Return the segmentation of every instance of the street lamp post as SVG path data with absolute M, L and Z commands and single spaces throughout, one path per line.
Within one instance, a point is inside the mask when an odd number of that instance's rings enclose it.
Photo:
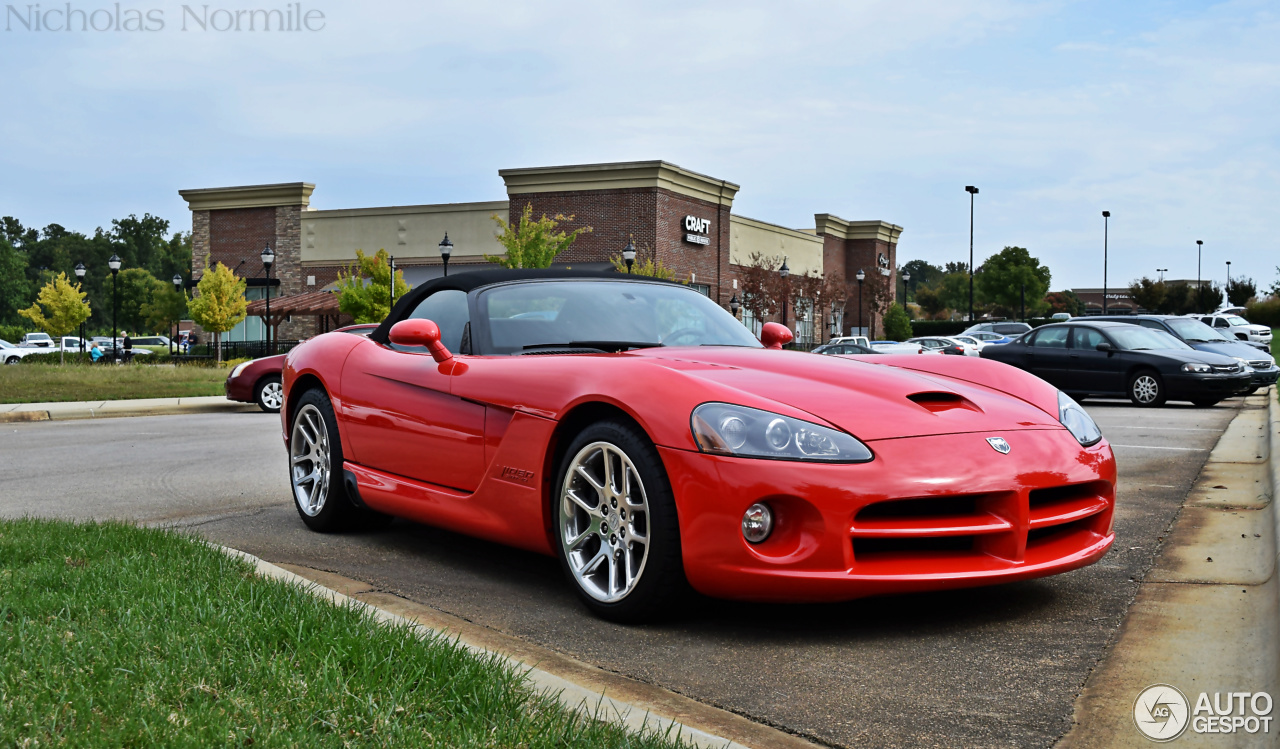
M 1025 305 L 1025 281 L 1021 283 L 1020 294 L 1020 319 L 1024 322 L 1026 322 Z
M 453 248 L 453 244 L 446 233 L 443 239 L 439 244 L 438 247 L 443 263 L 443 275 L 447 278 L 448 272 L 448 262 Z
M 1164 273 L 1169 270 L 1166 268 L 1156 268 L 1157 272 L 1160 274 L 1159 278 L 1159 282 L 1162 283 L 1164 282 Z
M 395 303 L 394 285 L 395 277 L 395 265 L 394 256 L 389 256 L 390 285 L 389 294 L 389 314 Z
M 1203 299 L 1201 275 L 1201 259 L 1203 240 L 1196 240 L 1197 248 L 1197 310 L 1203 312 Z
M 865 279 L 865 270 L 859 269 L 855 276 L 858 284 L 858 309 L 859 335 L 864 335 L 863 324 L 863 300 L 862 293 L 863 283 Z
M 117 319 L 118 307 L 117 278 L 121 265 L 121 259 L 114 253 L 108 261 L 108 266 L 112 275 L 113 281 L 113 310 L 112 314 L 113 332 L 113 338 L 112 355 L 113 359 L 118 360 L 117 335 Z
M 82 284 L 86 273 L 86 269 L 83 263 L 77 263 L 74 269 L 75 274 L 79 282 Z M 85 352 L 85 321 L 82 320 L 80 327 L 79 346 L 81 354 Z
M 973 307 L 974 303 L 974 260 L 973 256 L 974 236 L 974 199 L 979 190 L 976 186 L 966 186 L 965 189 L 971 196 L 970 244 L 969 261 L 969 289 L 968 312 L 968 319 L 971 323 L 974 319 Z
M 1103 292 L 1102 311 L 1105 316 L 1107 310 L 1107 270 L 1108 248 L 1108 234 L 1110 211 L 1103 211 L 1102 214 L 1104 218 L 1104 281 Z
M 622 253 L 623 258 L 627 267 L 628 274 L 632 274 L 632 269 L 636 256 L 636 250 L 634 245 L 632 236 L 629 234 L 629 240 Z M 736 300 L 736 292 L 734 297 Z
M 1226 261 L 1227 273 L 1227 284 L 1224 289 L 1224 293 L 1225 301 L 1229 303 L 1230 299 L 1229 297 L 1231 280 L 1230 269 L 1232 262 L 1230 260 Z
M 731 298 L 729 305 L 730 313 L 737 319 L 739 311 L 741 307 L 736 291 Z
M 779 274 L 783 281 L 783 285 L 782 292 L 783 296 L 782 303 L 782 324 L 786 327 L 787 313 L 787 303 L 790 291 L 788 278 L 790 273 L 790 270 L 787 264 L 787 259 L 784 255 L 784 260 L 779 270 Z
M 270 307 L 271 291 L 271 269 L 274 262 L 275 254 L 268 243 L 260 255 L 266 274 L 266 321 L 267 349 L 270 354 L 274 354 Z
M 904 288 L 904 307 L 910 304 L 910 286 L 911 276 L 910 272 L 904 270 L 903 274 Z
M 179 320 L 175 319 L 174 324 L 174 334 L 170 341 L 170 354 L 173 355 L 175 343 L 179 335 Z M 179 273 L 175 273 L 172 279 L 176 292 L 181 295 L 182 279 Z

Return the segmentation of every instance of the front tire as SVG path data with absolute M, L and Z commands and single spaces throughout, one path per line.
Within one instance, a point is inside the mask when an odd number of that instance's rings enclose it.
M 255 400 L 261 410 L 270 413 L 278 413 L 283 405 L 283 393 L 281 377 L 277 375 L 272 375 L 261 379 L 255 386 Z
M 1128 396 L 1133 404 L 1140 407 L 1157 407 L 1163 405 L 1167 398 L 1163 382 L 1158 373 L 1153 370 L 1140 370 L 1131 377 L 1128 386 Z
M 290 427 L 290 482 L 295 506 L 302 520 L 311 530 L 326 533 L 351 529 L 357 526 L 362 512 L 349 500 L 342 477 L 343 453 L 335 417 L 329 398 L 321 389 L 310 389 L 301 396 Z
M 626 624 L 659 617 L 687 588 L 683 570 L 679 526 L 672 490 L 656 450 L 642 431 L 627 422 L 608 420 L 588 426 L 570 442 L 557 473 L 554 515 L 555 546 L 563 571 L 585 606 L 599 617 Z

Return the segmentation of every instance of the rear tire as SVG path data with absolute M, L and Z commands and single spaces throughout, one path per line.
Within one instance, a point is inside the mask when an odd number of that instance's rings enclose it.
M 352 530 L 362 527 L 364 512 L 353 504 L 348 496 L 343 478 L 343 453 L 335 417 L 329 398 L 321 389 L 310 389 L 300 397 L 290 425 L 289 465 L 290 481 L 295 507 L 303 521 L 311 530 L 324 533 Z
M 260 409 L 269 413 L 278 413 L 283 405 L 283 393 L 281 377 L 277 375 L 271 375 L 261 379 L 255 386 L 255 400 Z
M 1136 372 L 1130 379 L 1128 385 L 1128 396 L 1133 404 L 1140 407 L 1157 407 L 1163 405 L 1167 399 L 1162 379 L 1156 371 L 1147 369 Z
M 679 524 L 672 489 L 655 447 L 641 430 L 621 420 L 605 420 L 588 426 L 571 441 L 558 467 L 553 512 L 555 547 L 564 574 L 586 607 L 598 617 L 621 623 L 635 623 L 660 617 L 689 589 L 683 570 Z

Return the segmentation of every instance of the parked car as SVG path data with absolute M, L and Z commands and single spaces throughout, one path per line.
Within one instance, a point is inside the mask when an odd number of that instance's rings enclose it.
M 0 361 L 7 365 L 17 364 L 26 356 L 32 354 L 48 353 L 47 349 L 21 347 L 0 339 Z
M 849 336 L 835 337 L 828 341 L 828 344 L 852 344 L 869 348 L 870 342 L 867 336 L 856 335 L 854 336 Z
M 1029 324 L 1015 321 L 1005 321 L 1003 322 L 989 322 L 973 325 L 962 332 L 967 335 L 975 333 L 984 332 L 996 333 L 1013 338 L 1028 332 L 1032 329 Z
M 934 352 L 949 355 L 959 355 L 978 356 L 979 348 L 975 343 L 966 343 L 956 338 L 935 336 L 936 337 L 921 337 L 908 339 L 908 343 L 918 344 L 928 352 Z
M 1114 317 L 1094 317 L 1089 320 L 1109 321 L 1129 323 L 1167 332 L 1197 350 L 1229 356 L 1249 368 L 1252 376 L 1250 393 L 1276 382 L 1280 377 L 1280 369 L 1271 355 L 1261 356 L 1256 348 L 1236 339 L 1227 337 L 1197 319 L 1164 315 L 1135 315 Z
M 829 343 L 812 349 L 811 353 L 830 355 L 849 355 L 880 354 L 881 352 L 870 347 L 847 342 L 845 343 Z
M 32 332 L 24 335 L 17 345 L 26 348 L 41 348 L 54 349 L 56 348 L 54 340 L 47 333 L 41 332 Z
M 224 392 L 229 400 L 257 404 L 261 410 L 271 413 L 279 413 L 283 400 L 283 392 L 281 382 L 281 374 L 287 354 L 281 354 L 250 360 L 239 364 L 231 370 L 224 384 Z M 360 324 L 341 328 L 333 332 L 352 333 L 366 335 L 378 327 L 372 324 Z
M 159 335 L 154 336 L 136 337 L 132 338 L 132 342 L 135 346 L 147 346 L 168 347 L 172 344 L 167 336 Z
M 115 348 L 113 348 L 113 339 L 109 336 L 95 336 L 90 339 L 90 343 L 94 342 L 98 343 L 100 349 L 106 357 L 116 358 L 116 348 L 120 357 L 125 356 L 125 350 L 123 347 L 123 336 L 118 336 L 114 341 Z M 131 355 L 135 356 L 140 355 L 151 355 L 150 350 L 139 348 L 135 346 L 131 351 Z
M 1271 328 L 1261 325 L 1250 324 L 1246 319 L 1235 314 L 1224 314 L 1216 313 L 1209 315 L 1187 315 L 1212 327 L 1219 332 L 1239 340 L 1261 345 L 1269 350 L 1273 336 Z
M 1055 321 L 1066 321 L 1072 318 L 1071 314 L 1063 312 L 1052 314 L 1050 318 Z
M 954 339 L 974 348 L 978 352 L 987 345 L 991 345 L 988 343 L 980 340 L 971 336 L 961 335 L 954 336 L 948 336 Z
M 678 601 L 686 585 L 706 595 L 760 601 L 828 601 L 1022 580 L 1071 570 L 1100 560 L 1113 543 L 1115 457 L 1086 412 L 1056 389 L 1022 372 L 971 357 L 883 356 L 871 360 L 803 355 L 781 349 L 793 336 L 781 324 L 765 323 L 759 340 L 717 303 L 681 284 L 611 272 L 496 268 L 429 280 L 407 293 L 372 335 L 324 334 L 302 343 L 285 358 L 283 423 L 292 499 L 304 525 L 321 533 L 361 527 L 382 512 L 556 557 L 571 589 L 598 616 L 627 622 L 651 617 Z M 517 317 L 529 310 L 555 310 L 551 319 Z
M 1168 333 L 1128 323 L 1072 321 L 1045 325 L 1011 343 L 984 349 L 982 356 L 1027 370 L 1074 397 L 1095 395 L 1126 396 L 1137 406 L 1159 406 L 1170 400 L 1188 400 L 1200 407 L 1212 406 L 1223 399 L 1246 392 L 1253 375 L 1235 359 L 1218 354 L 1197 351 Z
M 927 350 L 918 344 L 914 343 L 887 341 L 872 341 L 869 347 L 878 352 L 884 354 L 911 354 L 940 353 Z
M 986 331 L 976 331 L 974 332 L 961 334 L 967 337 L 973 338 L 986 345 L 1001 345 L 1014 340 L 1014 337 Z

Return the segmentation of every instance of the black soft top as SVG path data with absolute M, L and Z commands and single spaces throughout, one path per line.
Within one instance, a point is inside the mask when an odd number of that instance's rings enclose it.
M 527 280 L 593 279 L 617 281 L 677 283 L 647 276 L 634 276 L 611 269 L 607 270 L 534 269 L 516 269 L 497 268 L 490 270 L 470 271 L 430 280 L 413 289 L 398 300 L 388 316 L 368 338 L 384 344 L 389 342 L 389 331 L 394 322 L 404 318 L 428 296 L 440 290 L 457 290 L 468 292 L 481 287 L 507 282 Z

